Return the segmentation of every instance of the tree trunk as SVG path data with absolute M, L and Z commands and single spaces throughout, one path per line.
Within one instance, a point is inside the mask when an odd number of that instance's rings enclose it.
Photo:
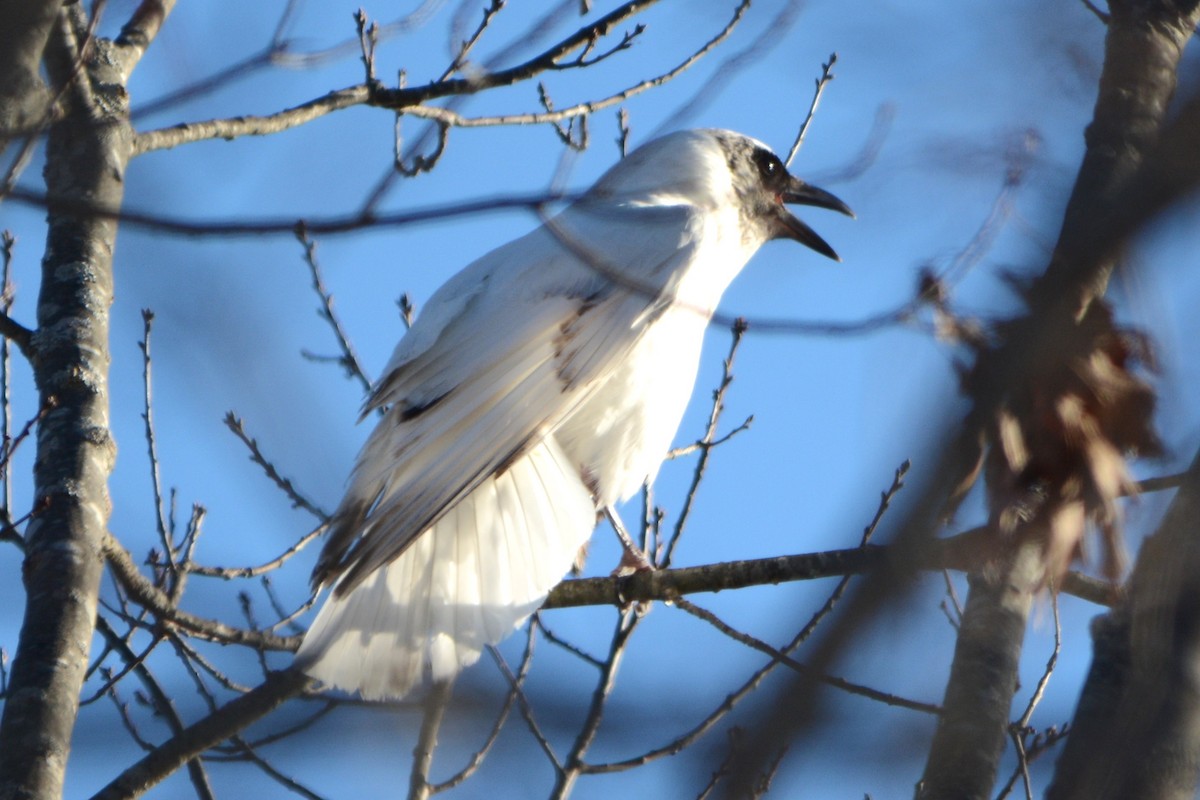
M 962 619 L 940 719 L 923 776 L 915 795 L 922 800 L 961 800 L 990 797 L 1006 742 L 1012 699 L 1016 691 L 1024 634 L 1033 597 L 1042 584 L 1044 575 L 1040 542 L 1027 543 L 1017 550 L 1010 566 L 996 576 L 972 575 L 970 591 Z
M 60 797 L 93 631 L 103 561 L 101 545 L 110 509 L 106 486 L 116 452 L 109 428 L 109 314 L 113 293 L 112 265 L 117 222 L 79 211 L 80 204 L 119 209 L 122 199 L 124 170 L 132 147 L 123 81 L 104 56 L 106 42 L 95 42 L 99 54 L 80 70 L 75 70 L 73 31 L 64 29 L 52 38 L 59 51 L 47 63 L 57 83 L 72 82 L 64 94 L 65 114 L 51 129 L 47 145 L 48 232 L 37 311 L 38 328 L 33 338 L 35 378 L 44 415 L 38 426 L 35 470 L 35 515 L 28 527 L 24 574 L 27 602 L 0 729 L 0 799 L 45 800 Z
M 1194 797 L 1200 772 L 1200 601 L 1200 538 L 1197 527 L 1200 516 L 1200 459 L 1198 455 L 1158 531 L 1144 542 L 1127 595 L 1117 609 L 1098 618 L 1093 626 L 1094 653 L 1092 666 L 1080 697 L 1070 736 L 1057 765 L 1054 782 L 1046 795 L 1049 800 L 1138 798 L 1142 800 L 1187 800 Z

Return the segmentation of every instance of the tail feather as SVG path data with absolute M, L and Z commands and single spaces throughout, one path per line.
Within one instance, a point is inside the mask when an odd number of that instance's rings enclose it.
M 532 612 L 567 571 L 595 524 L 595 507 L 578 471 L 550 436 L 502 474 L 488 479 L 418 538 L 399 557 L 375 571 L 345 595 L 328 597 L 297 653 L 297 664 L 307 673 L 334 687 L 359 692 L 368 699 L 403 696 L 426 678 L 445 679 L 477 660 L 484 646 L 501 641 Z

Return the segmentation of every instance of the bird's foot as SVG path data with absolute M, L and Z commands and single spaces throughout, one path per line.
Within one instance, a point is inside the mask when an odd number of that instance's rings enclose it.
M 623 543 L 622 556 L 617 566 L 610 574 L 614 577 L 625 577 L 639 572 L 654 571 L 656 568 L 643 551 L 631 543 Z

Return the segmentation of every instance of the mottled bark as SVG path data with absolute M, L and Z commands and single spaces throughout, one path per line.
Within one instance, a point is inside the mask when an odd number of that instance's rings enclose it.
M 34 475 L 37 513 L 28 527 L 24 578 L 27 602 L 0 729 L 0 798 L 60 798 L 93 631 L 103 559 L 102 542 L 110 509 L 106 486 L 116 453 L 109 429 L 109 310 L 113 294 L 112 262 L 117 226 L 113 220 L 55 210 L 55 199 L 119 208 L 122 199 L 123 176 L 132 141 L 125 93 L 99 42 L 97 56 L 64 94 L 66 113 L 50 130 L 45 178 L 50 199 L 49 223 L 37 312 L 38 327 L 32 339 L 34 374 L 45 413 L 38 427 Z M 75 57 L 70 26 L 64 22 L 60 51 L 47 63 L 54 78 L 69 82 Z

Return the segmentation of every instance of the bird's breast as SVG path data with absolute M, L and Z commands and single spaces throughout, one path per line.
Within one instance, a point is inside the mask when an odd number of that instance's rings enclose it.
M 555 435 L 565 452 L 584 470 L 595 488 L 599 505 L 609 505 L 634 495 L 648 478 L 655 476 L 670 446 L 690 398 L 694 386 L 707 318 L 688 309 L 673 306 L 655 321 L 606 380 L 560 427 Z

